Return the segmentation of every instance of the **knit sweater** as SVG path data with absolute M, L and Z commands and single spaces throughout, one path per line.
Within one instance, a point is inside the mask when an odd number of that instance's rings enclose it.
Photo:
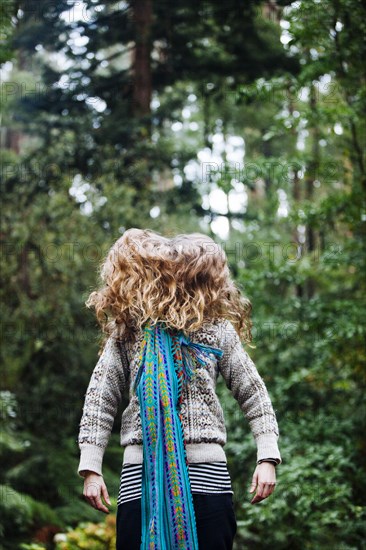
M 243 347 L 234 326 L 229 320 L 217 319 L 212 322 L 206 322 L 198 330 L 188 333 L 189 338 L 195 342 L 222 349 L 224 354 L 220 359 L 211 353 L 205 366 L 197 366 L 196 375 L 190 383 L 183 387 L 183 400 L 181 408 L 183 430 L 188 462 L 204 462 L 227 461 L 224 449 L 227 439 L 223 410 L 215 390 L 217 378 L 221 374 L 248 422 L 257 448 L 257 463 L 267 458 L 275 459 L 278 465 L 282 461 L 278 446 L 279 430 L 274 410 L 266 387 L 253 361 Z M 77 473 L 81 476 L 88 470 L 102 475 L 102 463 L 116 414 L 124 392 L 129 393 L 129 403 L 122 413 L 120 436 L 120 443 L 124 450 L 123 463 L 143 463 L 142 430 L 138 398 L 133 392 L 132 386 L 138 369 L 139 351 L 143 336 L 143 330 L 138 330 L 133 339 L 121 341 L 113 334 L 108 339 L 92 373 L 86 393 L 77 441 L 80 449 L 80 460 Z

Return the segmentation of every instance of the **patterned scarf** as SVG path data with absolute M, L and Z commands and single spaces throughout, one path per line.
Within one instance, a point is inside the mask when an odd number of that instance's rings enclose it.
M 192 342 L 180 332 L 173 334 L 158 323 L 154 325 L 150 319 L 145 325 L 143 342 L 140 351 L 138 372 L 134 384 L 134 390 L 139 397 L 143 439 L 143 460 L 141 497 L 142 529 L 141 550 L 198 550 L 198 544 L 195 514 L 190 484 L 187 458 L 180 409 L 182 401 L 182 385 L 193 378 L 197 364 L 206 365 L 208 354 L 212 353 L 221 358 L 223 350 Z

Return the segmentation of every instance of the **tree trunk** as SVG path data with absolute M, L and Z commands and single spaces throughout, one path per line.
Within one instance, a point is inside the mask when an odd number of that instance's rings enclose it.
M 152 10 L 152 0 L 133 0 L 131 4 L 133 13 L 133 18 L 135 25 L 135 36 L 136 42 L 133 63 L 133 78 L 132 101 L 132 108 L 135 118 L 142 118 L 146 117 L 146 123 L 147 137 L 151 135 L 151 127 L 150 120 L 152 89 L 151 60 L 151 51 L 152 47 L 151 40 L 151 29 L 153 13 Z
M 301 199 L 300 186 L 300 181 L 298 171 L 294 165 L 293 172 L 294 170 L 294 178 L 292 191 L 294 208 L 298 208 L 298 204 Z M 288 105 L 290 117 L 292 118 L 294 112 L 293 95 L 292 97 L 290 82 L 287 87 L 287 92 L 289 99 Z M 296 244 L 303 252 L 303 243 L 300 242 L 298 228 L 294 227 L 292 235 L 293 235 L 293 240 Z M 302 298 L 304 294 L 304 289 L 302 284 L 297 283 L 295 287 L 295 293 L 298 298 Z M 296 128 L 292 125 L 291 131 L 296 147 L 297 137 L 298 137 Z
M 312 138 L 312 150 L 311 159 L 308 164 L 306 177 L 305 180 L 305 193 L 307 201 L 311 201 L 313 197 L 314 187 L 314 182 L 316 179 L 319 172 L 320 161 L 319 140 L 319 127 L 318 129 L 315 113 L 317 108 L 316 97 L 316 91 L 315 86 L 311 83 L 310 90 L 310 105 L 313 116 L 312 127 L 311 125 L 310 134 Z M 307 251 L 315 261 L 316 239 L 316 235 L 312 226 L 308 222 L 306 230 L 306 239 Z M 313 278 L 309 277 L 306 285 L 308 298 L 311 298 L 315 292 L 315 282 Z

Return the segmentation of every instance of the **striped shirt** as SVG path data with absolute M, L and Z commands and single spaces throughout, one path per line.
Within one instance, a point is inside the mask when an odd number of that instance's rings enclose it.
M 221 462 L 197 463 L 188 463 L 189 476 L 192 493 L 229 493 L 234 494 L 232 489 L 230 475 L 227 468 L 227 462 Z M 122 468 L 118 498 L 117 499 L 117 505 L 133 500 L 141 498 L 142 464 L 135 464 L 125 463 Z

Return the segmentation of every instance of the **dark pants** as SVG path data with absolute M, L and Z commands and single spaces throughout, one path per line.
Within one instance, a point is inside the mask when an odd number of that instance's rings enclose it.
M 231 493 L 213 494 L 205 494 L 193 493 L 193 498 L 196 520 L 199 550 L 232 550 L 234 537 L 237 530 L 237 526 L 233 502 L 233 497 Z M 117 534 L 116 550 L 139 550 L 141 539 L 141 499 L 137 499 L 118 505 L 117 513 L 116 536 Z

